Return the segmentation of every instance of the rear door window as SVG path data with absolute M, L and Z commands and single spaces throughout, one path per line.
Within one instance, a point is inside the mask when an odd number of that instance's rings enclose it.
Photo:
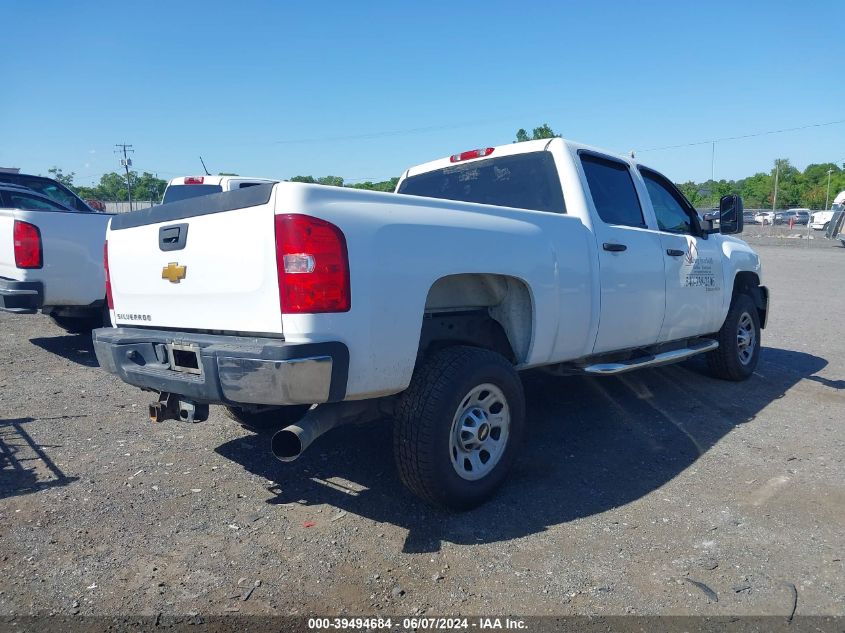
M 409 177 L 403 181 L 396 193 L 403 194 L 559 213 L 565 213 L 565 205 L 559 178 L 552 154 L 546 151 L 541 151 L 473 161 Z
M 646 227 L 640 204 L 628 164 L 585 153 L 580 156 L 588 185 L 597 213 L 605 224 L 638 227 Z
M 222 187 L 219 185 L 171 185 L 167 187 L 162 202 L 166 203 L 178 201 L 222 192 Z
M 64 211 L 69 211 L 65 207 L 51 200 L 29 194 L 7 191 L 6 197 L 9 204 L 9 208 L 13 208 L 29 210 Z

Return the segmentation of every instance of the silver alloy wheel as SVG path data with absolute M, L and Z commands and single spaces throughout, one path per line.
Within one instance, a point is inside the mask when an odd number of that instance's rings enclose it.
M 510 422 L 510 410 L 503 391 L 493 384 L 485 383 L 473 388 L 463 399 L 453 419 L 450 435 L 450 456 L 454 469 L 461 478 L 472 481 L 481 479 L 492 471 L 503 455 L 508 441 Z
M 749 313 L 743 312 L 739 320 L 737 332 L 737 349 L 740 362 L 744 365 L 748 365 L 753 356 L 756 342 L 756 334 L 752 317 Z

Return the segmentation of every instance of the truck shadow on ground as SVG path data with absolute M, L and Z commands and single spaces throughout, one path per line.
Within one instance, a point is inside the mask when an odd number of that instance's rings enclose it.
M 327 504 L 377 522 L 398 525 L 408 530 L 403 552 L 436 552 L 443 541 L 464 544 L 504 541 L 543 531 L 548 527 L 607 511 L 646 496 L 680 474 L 737 425 L 753 420 L 762 409 L 781 397 L 802 378 L 811 378 L 828 364 L 825 360 L 802 352 L 765 348 L 756 375 L 745 383 L 730 383 L 708 378 L 704 362 L 696 358 L 682 365 L 635 372 L 615 378 L 555 377 L 531 371 L 523 376 L 527 399 L 528 434 L 519 464 L 499 494 L 482 507 L 466 513 L 452 514 L 431 509 L 402 488 L 393 461 L 390 421 L 359 427 L 341 427 L 321 438 L 296 462 L 282 465 L 269 454 L 269 435 L 260 438 L 268 450 L 261 450 L 253 436 L 234 440 L 217 447 L 217 453 L 274 482 L 272 503 Z M 826 388 L 841 389 L 841 381 L 825 381 Z
M 46 351 L 87 367 L 99 367 L 96 357 L 90 332 L 82 334 L 69 334 L 51 337 L 38 337 L 29 339 L 31 343 Z
M 67 477 L 48 455 L 45 450 L 48 446 L 38 445 L 24 428 L 25 424 L 34 422 L 34 418 L 17 418 L 15 419 L 0 419 L 0 499 L 33 493 L 48 488 L 67 485 L 77 480 L 77 477 Z

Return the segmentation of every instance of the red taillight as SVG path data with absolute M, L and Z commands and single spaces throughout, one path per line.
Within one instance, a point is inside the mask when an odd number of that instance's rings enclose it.
M 107 304 L 110 310 L 114 310 L 114 305 L 111 285 L 110 280 L 108 253 L 108 243 L 107 240 L 104 244 L 104 255 L 103 259 L 104 263 L 105 281 L 105 285 Z
M 183 181 L 185 185 L 198 184 L 203 184 L 204 182 L 204 177 L 200 176 L 202 177 L 185 177 Z
M 350 310 L 351 300 L 348 258 L 345 236 L 338 227 L 324 220 L 301 214 L 288 214 L 275 216 L 275 230 L 278 277 L 282 313 L 315 313 L 344 312 Z
M 13 239 L 15 262 L 17 268 L 26 269 L 35 269 L 42 268 L 43 263 L 42 258 L 42 248 L 40 232 L 38 227 L 26 222 L 15 220 L 13 227 Z
M 493 153 L 494 149 L 493 147 L 471 150 L 463 152 L 459 154 L 453 155 L 450 158 L 450 162 L 454 163 L 466 160 L 488 156 Z

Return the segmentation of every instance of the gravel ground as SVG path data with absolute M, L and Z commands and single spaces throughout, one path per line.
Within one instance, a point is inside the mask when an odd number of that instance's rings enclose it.
M 763 236 L 748 232 L 761 251 L 773 300 L 761 363 L 752 380 L 736 385 L 707 378 L 701 360 L 614 378 L 555 378 L 536 373 L 525 375 L 530 435 L 520 464 L 499 496 L 477 511 L 454 515 L 431 511 L 402 489 L 392 459 L 389 422 L 340 429 L 320 439 L 299 462 L 281 465 L 268 454 L 269 437 L 245 431 L 214 408 L 207 423 L 150 425 L 145 412 L 151 397 L 98 370 L 89 337 L 66 335 L 43 316 L 0 316 L 0 615 L 47 614 L 445 614 L 789 614 L 797 603 L 797 614 L 845 614 L 843 555 L 845 515 L 845 419 L 844 250 L 835 245 Z

